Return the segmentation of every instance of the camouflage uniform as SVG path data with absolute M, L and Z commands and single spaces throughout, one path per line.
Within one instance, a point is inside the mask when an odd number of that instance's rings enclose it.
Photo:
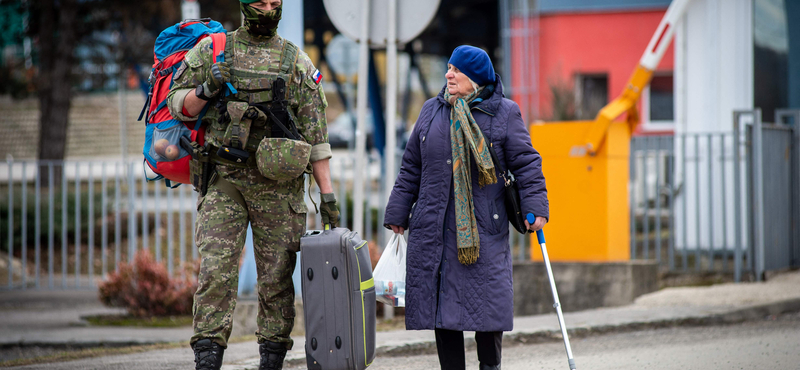
M 194 300 L 194 333 L 191 343 L 207 337 L 225 348 L 230 334 L 238 287 L 238 268 L 248 222 L 252 225 L 258 276 L 259 311 L 257 336 L 259 342 L 269 341 L 283 344 L 290 350 L 293 343 L 289 335 L 294 323 L 294 286 L 291 278 L 295 265 L 300 239 L 305 230 L 306 205 L 304 201 L 303 176 L 285 182 L 277 182 L 264 177 L 256 167 L 255 160 L 241 165 L 217 157 L 216 175 L 228 181 L 240 192 L 246 203 L 246 209 L 212 182 L 206 195 L 198 199 L 198 214 L 196 226 L 196 242 L 202 259 L 198 287 Z M 268 37 L 252 36 L 243 28 L 227 34 L 226 61 L 231 61 L 231 83 L 240 93 L 228 98 L 233 101 L 265 102 L 272 99 L 267 84 L 279 74 L 282 54 L 287 41 L 280 36 Z M 304 141 L 311 145 L 310 163 L 331 157 L 331 153 L 327 138 L 325 111 L 327 104 L 318 79 L 314 78 L 317 70 L 304 52 L 298 50 L 290 75 L 286 76 L 286 98 L 289 102 L 289 110 Z M 206 79 L 213 62 L 210 38 L 206 38 L 186 54 L 185 62 L 175 74 L 174 83 L 168 97 L 169 110 L 177 120 L 190 120 L 194 118 L 182 114 L 186 94 L 194 94 L 194 89 Z M 218 121 L 220 113 L 213 100 L 202 122 L 207 126 L 206 140 L 217 148 L 221 145 L 229 124 Z M 254 122 L 249 134 L 241 138 L 252 159 L 266 128 L 257 129 Z

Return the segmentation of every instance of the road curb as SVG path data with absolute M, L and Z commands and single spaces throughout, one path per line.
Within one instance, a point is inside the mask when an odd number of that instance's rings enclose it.
M 570 338 L 581 338 L 596 335 L 675 327 L 695 327 L 734 324 L 761 319 L 773 315 L 800 311 L 800 297 L 781 301 L 735 309 L 729 312 L 699 316 L 632 322 L 615 325 L 601 325 L 571 328 L 567 330 Z M 410 355 L 435 354 L 436 348 L 435 341 L 423 341 L 403 344 L 404 345 L 381 346 L 376 348 L 376 356 L 394 357 Z M 504 334 L 504 342 L 526 344 L 562 341 L 562 336 L 560 330 L 536 330 L 538 331 L 508 333 Z M 475 346 L 474 338 L 465 338 L 465 345 L 469 350 Z M 291 359 L 290 364 L 299 364 L 304 362 L 305 358 Z
M 181 341 L 161 341 L 124 339 L 126 340 L 85 341 L 63 341 L 55 342 L 33 341 L 20 341 L 16 342 L 8 341 L 0 342 L 0 349 L 33 347 L 66 348 L 84 349 L 87 348 L 99 348 L 103 347 L 110 348 L 163 344 L 181 343 Z M 185 341 L 188 346 L 188 340 Z

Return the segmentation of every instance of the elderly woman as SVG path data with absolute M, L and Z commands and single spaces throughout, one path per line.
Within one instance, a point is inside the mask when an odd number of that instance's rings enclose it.
M 408 229 L 406 300 L 406 328 L 412 330 L 434 330 L 441 369 L 465 369 L 464 331 L 475 331 L 480 369 L 500 369 L 502 333 L 513 328 L 512 256 L 509 245 L 509 227 L 504 204 L 504 185 L 498 180 L 505 169 L 510 169 L 517 178 L 523 214 L 532 213 L 537 216 L 533 225 L 525 223 L 531 231 L 541 229 L 550 217 L 544 177 L 541 170 L 541 157 L 533 147 L 517 104 L 504 97 L 502 84 L 486 52 L 479 48 L 465 45 L 456 48 L 448 62 L 447 83 L 439 94 L 424 104 L 404 153 L 402 165 L 385 212 L 385 226 L 398 234 Z M 490 145 L 495 151 L 500 163 L 493 163 Z

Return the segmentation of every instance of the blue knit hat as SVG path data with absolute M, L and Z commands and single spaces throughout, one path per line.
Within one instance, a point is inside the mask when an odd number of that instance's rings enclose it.
M 489 56 L 484 50 L 473 46 L 465 45 L 461 45 L 454 50 L 448 63 L 456 67 L 479 86 L 484 86 L 495 82 L 495 72 Z

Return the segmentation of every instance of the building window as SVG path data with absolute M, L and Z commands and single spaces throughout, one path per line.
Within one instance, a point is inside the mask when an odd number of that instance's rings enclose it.
M 608 78 L 607 74 L 578 74 L 575 79 L 576 83 L 576 97 L 578 109 L 578 115 L 579 119 L 591 119 L 595 118 L 597 114 L 608 102 Z
M 790 48 L 791 44 L 789 34 L 790 27 L 797 27 L 787 21 L 787 9 L 791 10 L 796 16 L 800 10 L 795 1 L 773 0 L 754 0 L 753 5 L 753 31 L 754 47 L 753 51 L 754 77 L 754 106 L 762 110 L 762 117 L 764 122 L 774 122 L 774 110 L 790 107 L 790 90 L 796 93 L 799 89 L 795 86 L 799 79 L 796 71 L 790 70 L 789 65 L 792 56 L 797 57 L 798 52 Z M 800 100 L 794 97 L 795 105 Z M 790 17 L 788 19 L 797 19 Z
M 655 75 L 652 79 L 649 88 L 649 121 L 655 123 L 659 121 L 674 122 L 674 95 L 673 72 L 663 74 Z

